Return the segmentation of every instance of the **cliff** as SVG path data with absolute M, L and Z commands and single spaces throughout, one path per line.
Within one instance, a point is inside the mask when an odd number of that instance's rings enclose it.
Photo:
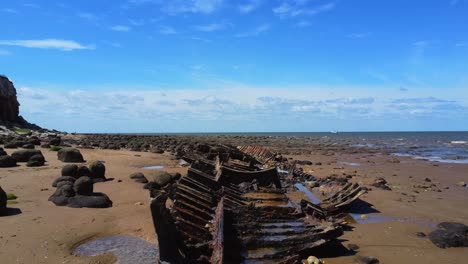
M 0 75 L 0 125 L 14 126 L 22 128 L 35 129 L 40 129 L 40 127 L 34 124 L 27 122 L 19 113 L 19 107 L 20 105 L 17 99 L 17 95 L 16 90 L 12 82 L 6 77 Z

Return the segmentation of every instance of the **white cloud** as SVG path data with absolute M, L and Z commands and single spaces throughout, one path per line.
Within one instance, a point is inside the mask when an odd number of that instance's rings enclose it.
M 0 45 L 13 46 L 17 46 L 29 48 L 50 49 L 56 49 L 65 51 L 78 50 L 86 50 L 95 49 L 95 45 L 84 45 L 72 40 L 50 39 L 41 39 L 37 40 L 0 40 Z
M 201 25 L 194 26 L 194 27 L 196 30 L 204 32 L 212 32 L 221 30 L 225 28 L 225 24 L 221 23 L 211 23 L 213 24 Z
M 252 37 L 257 36 L 270 30 L 271 28 L 272 27 L 268 24 L 263 24 L 253 29 L 252 30 L 237 34 L 236 37 L 242 38 L 247 37 Z
M 294 17 L 304 15 L 317 15 L 324 12 L 330 11 L 335 8 L 335 3 L 333 2 L 312 7 L 307 3 L 310 1 L 300 0 L 294 1 L 285 1 L 280 5 L 274 8 L 272 12 L 281 18 Z
M 165 0 L 130 0 L 129 3 L 134 5 L 153 4 L 159 5 L 162 11 L 172 15 L 183 13 L 196 13 L 209 14 L 214 12 L 220 9 L 224 3 L 224 0 L 173 0 L 169 1 Z
M 19 99 L 22 103 L 21 110 L 27 118 L 32 117 L 31 121 L 50 128 L 71 120 L 75 121 L 67 129 L 77 129 L 83 131 L 100 131 L 105 130 L 113 132 L 121 126 L 129 130 L 130 124 L 138 123 L 135 129 L 156 132 L 152 122 L 156 116 L 159 124 L 168 124 L 167 132 L 174 131 L 188 122 L 188 131 L 204 129 L 196 125 L 211 122 L 218 126 L 208 130 L 220 129 L 232 123 L 238 126 L 252 120 L 252 124 L 272 121 L 279 126 L 282 122 L 307 123 L 311 120 L 327 120 L 334 119 L 365 120 L 369 119 L 388 120 L 388 118 L 406 119 L 411 117 L 436 118 L 452 118 L 458 121 L 468 119 L 468 96 L 456 90 L 449 94 L 443 89 L 411 89 L 403 93 L 397 93 L 384 87 L 257 87 L 240 84 L 230 84 L 223 87 L 204 89 L 140 89 L 132 87 L 102 87 L 91 92 L 77 88 L 63 91 L 54 89 L 25 87 L 19 87 L 18 92 Z M 102 121 L 107 127 L 99 127 Z M 199 64 L 192 67 L 199 69 Z
M 17 9 L 11 8 L 3 8 L 1 9 L 0 10 L 1 11 L 7 13 L 13 14 L 17 14 L 19 13 Z
M 127 32 L 131 30 L 131 28 L 127 26 L 119 25 L 117 25 L 110 28 L 110 29 L 114 31 L 123 32 Z
M 173 27 L 167 26 L 161 26 L 159 29 L 159 33 L 161 34 L 168 35 L 177 34 L 177 32 Z
M 252 12 L 256 9 L 261 5 L 263 1 L 261 0 L 250 0 L 245 3 L 238 6 L 239 12 L 246 14 Z

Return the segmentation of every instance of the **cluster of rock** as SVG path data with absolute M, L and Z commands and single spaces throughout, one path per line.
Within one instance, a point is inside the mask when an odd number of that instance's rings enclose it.
M 0 125 L 15 126 L 23 128 L 36 129 L 40 129 L 38 125 L 28 123 L 23 117 L 19 115 L 19 107 L 20 105 L 17 99 L 17 95 L 16 90 L 13 84 L 7 77 L 0 75 Z
M 1 147 L 0 150 L 0 168 L 13 167 L 17 166 L 17 162 L 27 162 L 26 166 L 30 167 L 34 167 L 43 166 L 45 163 L 45 158 L 40 150 L 30 149 L 26 149 L 20 150 L 13 152 L 10 157 Z
M 58 178 L 53 182 L 52 186 L 57 188 L 54 194 L 49 197 L 49 201 L 53 202 L 56 206 L 68 206 L 74 208 L 80 208 L 84 207 L 93 208 L 106 208 L 112 206 L 112 202 L 107 195 L 100 193 L 95 193 L 93 187 L 94 183 L 106 181 L 105 172 L 105 166 L 100 160 L 92 163 L 89 167 L 72 164 L 65 165 L 62 169 L 62 176 Z

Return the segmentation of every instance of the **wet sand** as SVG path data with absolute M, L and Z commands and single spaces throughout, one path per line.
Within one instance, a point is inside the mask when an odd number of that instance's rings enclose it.
M 6 192 L 16 194 L 18 203 L 10 206 L 18 214 L 0 217 L 0 258 L 2 263 L 115 263 L 115 258 L 110 254 L 92 258 L 72 256 L 72 251 L 74 247 L 86 241 L 105 236 L 122 234 L 136 236 L 156 245 L 157 241 L 148 205 L 149 195 L 142 185 L 128 178 L 130 174 L 136 172 L 148 172 L 141 167 L 160 165 L 164 165 L 166 171 L 184 173 L 187 169 L 178 167 L 178 161 L 168 154 L 158 154 L 120 150 L 80 149 L 88 164 L 96 160 L 104 160 L 106 167 L 106 177 L 115 180 L 94 184 L 95 191 L 107 194 L 113 202 L 113 207 L 105 209 L 77 209 L 57 206 L 46 200 L 56 190 L 50 185 L 60 174 L 60 170 L 65 163 L 58 161 L 56 152 L 41 149 L 47 161 L 46 166 L 38 168 L 27 168 L 23 162 L 19 167 L 0 169 L 0 184 Z M 335 153 L 326 155 L 284 155 L 293 159 L 310 160 L 315 164 L 320 161 L 323 165 L 303 165 L 304 171 L 320 177 L 353 175 L 350 181 L 359 183 L 372 189 L 360 199 L 373 205 L 365 210 L 356 210 L 357 215 L 365 214 L 369 220 L 373 219 L 373 211 L 379 211 L 378 215 L 382 220 L 375 223 L 353 224 L 353 230 L 345 232 L 340 239 L 344 247 L 351 243 L 360 246 L 356 253 L 345 256 L 338 250 L 331 252 L 321 252 L 323 260 L 330 264 L 352 263 L 356 256 L 375 256 L 383 263 L 460 263 L 468 258 L 468 250 L 464 248 L 439 249 L 427 239 L 416 236 L 416 232 L 430 233 L 433 225 L 443 221 L 453 221 L 468 224 L 468 211 L 466 207 L 468 200 L 468 188 L 457 186 L 456 183 L 462 181 L 468 182 L 468 164 L 444 164 L 406 158 L 398 158 L 401 162 L 395 163 L 393 158 L 387 155 L 374 153 L 342 154 Z M 369 186 L 378 177 L 385 178 L 393 190 L 389 191 Z M 432 184 L 436 185 L 428 189 L 420 188 Z M 7 149 L 9 155 L 13 150 Z

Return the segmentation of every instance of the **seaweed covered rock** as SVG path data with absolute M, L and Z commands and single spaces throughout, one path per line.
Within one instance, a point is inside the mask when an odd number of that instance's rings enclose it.
M 40 150 L 30 149 L 25 149 L 23 150 L 19 150 L 12 153 L 11 155 L 16 161 L 17 162 L 28 162 L 32 156 L 39 155 L 43 156 L 41 151 Z
M 17 164 L 15 159 L 8 155 L 2 155 L 4 156 L 0 156 L 0 168 L 15 167 Z
M 59 150 L 57 154 L 58 155 L 58 159 L 63 162 L 84 162 L 83 156 L 82 155 L 78 149 L 72 148 L 63 148 Z
M 447 222 L 443 222 L 438 225 L 438 229 L 428 234 L 430 240 L 437 246 L 441 248 L 456 247 L 468 247 L 468 226 L 461 223 Z
M 101 182 L 106 181 L 105 173 L 106 169 L 104 164 L 100 161 L 94 161 L 89 167 L 90 172 L 91 174 L 91 178 L 92 178 L 94 182 Z

